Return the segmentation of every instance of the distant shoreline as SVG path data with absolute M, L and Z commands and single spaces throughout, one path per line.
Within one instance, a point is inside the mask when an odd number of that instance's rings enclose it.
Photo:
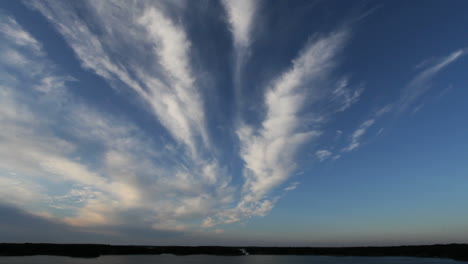
M 316 255 L 339 256 L 397 256 L 414 257 L 437 258 L 446 258 L 464 261 L 468 261 L 468 244 L 423 245 L 419 246 L 399 246 L 377 247 L 235 247 L 213 246 L 135 246 L 92 244 L 59 244 L 37 243 L 0 243 L 0 256 L 23 256 L 46 255 L 74 257 L 89 258 L 95 258 L 105 255 L 159 255 L 163 254 L 184 255 L 209 255 L 230 256 L 253 255 Z

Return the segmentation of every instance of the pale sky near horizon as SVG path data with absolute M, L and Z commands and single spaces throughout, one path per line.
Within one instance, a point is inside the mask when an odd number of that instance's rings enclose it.
M 34 242 L 131 244 L 324 246 L 419 244 L 468 242 L 468 55 L 468 0 L 389 1 L 278 1 L 274 0 L 126 1 L 39 1 L 0 1 L 0 242 Z

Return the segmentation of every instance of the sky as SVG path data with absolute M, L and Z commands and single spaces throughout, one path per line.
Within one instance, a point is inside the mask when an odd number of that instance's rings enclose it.
M 389 1 L 309 1 L 244 0 L 76 1 L 33 1 L 0 1 L 0 242 L 106 243 L 114 244 L 196 245 L 333 246 L 421 244 L 467 242 L 468 232 L 468 103 L 468 0 Z

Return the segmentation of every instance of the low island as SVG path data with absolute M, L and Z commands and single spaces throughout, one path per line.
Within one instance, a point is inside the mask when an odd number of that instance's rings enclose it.
M 63 244 L 29 243 L 20 244 L 14 243 L 0 243 L 0 256 L 19 256 L 48 255 L 91 258 L 107 255 L 147 255 L 151 254 L 156 255 L 162 254 L 185 255 L 198 255 L 202 254 L 209 255 L 237 256 L 246 255 L 317 255 L 340 256 L 399 256 L 414 257 L 437 258 L 449 258 L 457 260 L 468 261 L 468 244 L 423 245 L 419 246 L 399 246 L 377 247 L 233 247 L 211 246 L 144 246 L 89 244 Z

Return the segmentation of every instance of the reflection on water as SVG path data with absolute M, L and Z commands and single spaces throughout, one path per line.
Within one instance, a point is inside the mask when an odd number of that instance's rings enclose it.
M 184 263 L 191 264 L 214 263 L 232 264 L 236 263 L 245 264 L 281 264 L 285 263 L 290 264 L 381 264 L 467 264 L 468 262 L 464 262 L 446 259 L 415 258 L 401 257 L 341 257 L 319 256 L 264 256 L 260 255 L 250 256 L 237 256 L 233 257 L 200 255 L 188 256 L 158 255 L 133 255 L 129 256 L 104 256 L 92 259 L 46 256 L 18 257 L 0 257 L 0 264 L 47 264 L 51 263 L 62 264 L 128 264 L 132 263 L 149 264 L 157 263 L 160 264 L 180 264 Z

